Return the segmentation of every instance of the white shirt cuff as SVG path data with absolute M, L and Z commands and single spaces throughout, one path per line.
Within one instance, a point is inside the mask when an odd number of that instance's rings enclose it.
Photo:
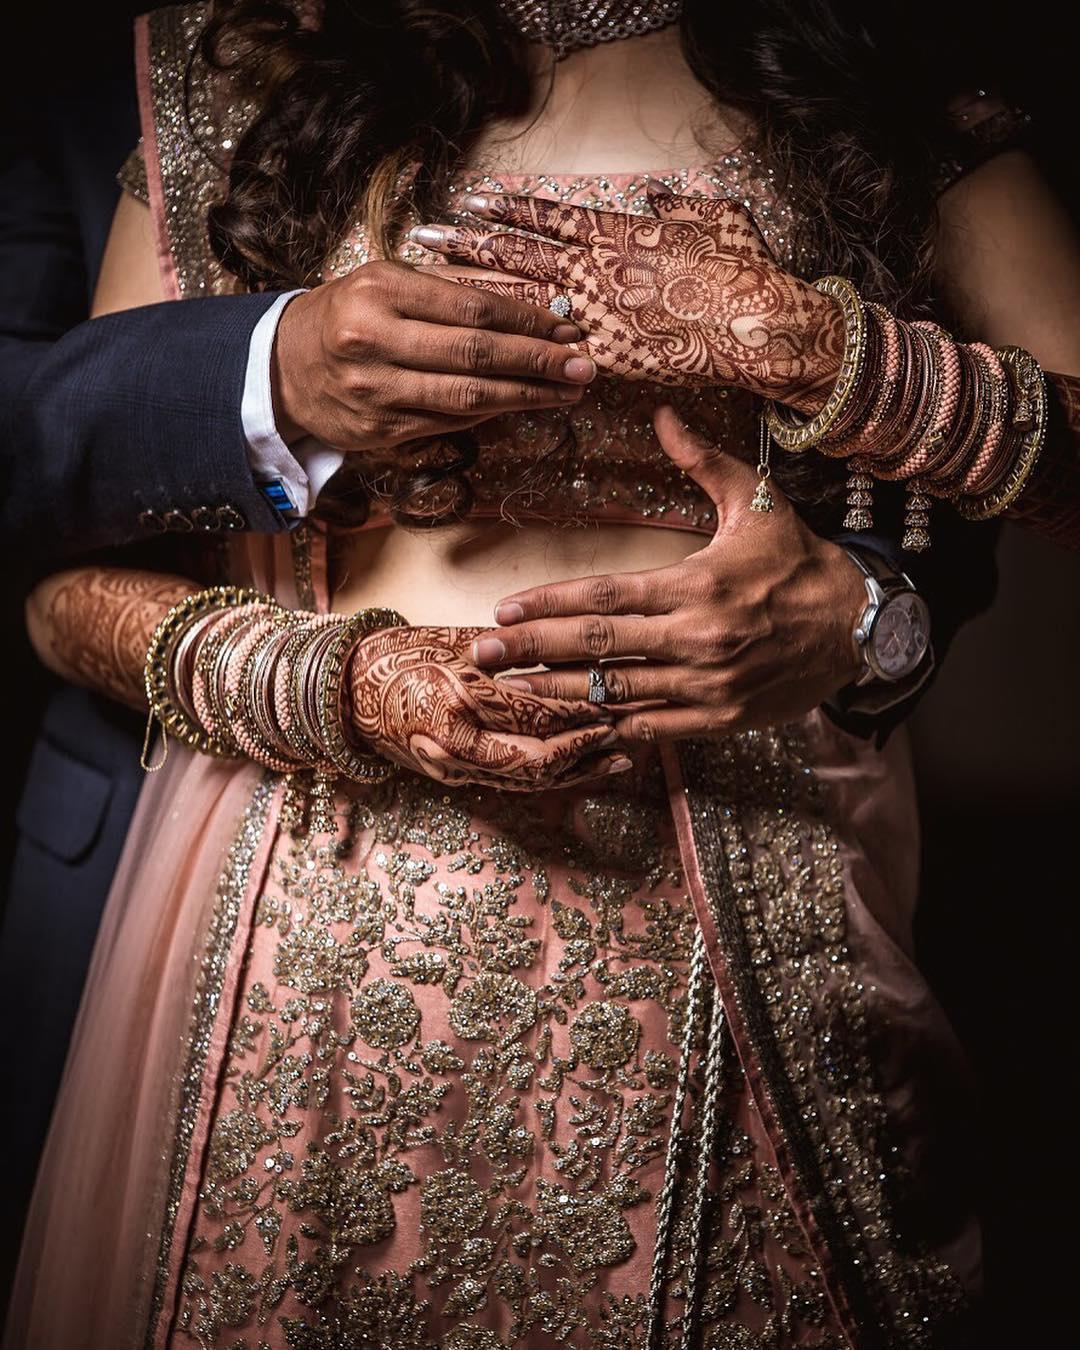
M 278 324 L 285 305 L 305 288 L 297 288 L 280 296 L 261 316 L 251 335 L 241 406 L 242 428 L 249 448 L 249 464 L 259 485 L 278 484 L 288 496 L 297 515 L 305 517 L 313 507 L 319 493 L 343 462 L 345 454 L 326 446 L 313 437 L 305 437 L 290 449 L 279 434 L 274 417 L 271 382 L 271 358 Z

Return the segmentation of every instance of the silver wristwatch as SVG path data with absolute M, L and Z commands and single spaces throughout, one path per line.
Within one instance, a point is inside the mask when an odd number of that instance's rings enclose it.
M 911 675 L 924 659 L 930 644 L 930 616 L 928 607 L 907 574 L 894 572 L 886 560 L 870 549 L 863 553 L 850 548 L 844 550 L 864 575 L 868 602 L 854 629 L 853 640 L 862 657 L 864 668 L 854 684 L 861 686 L 874 679 L 894 683 Z

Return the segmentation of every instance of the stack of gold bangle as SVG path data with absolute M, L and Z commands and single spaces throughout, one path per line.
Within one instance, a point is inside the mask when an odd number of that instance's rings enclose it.
M 998 464 L 989 468 L 986 478 L 988 485 L 980 495 L 958 497 L 956 503 L 961 514 L 970 520 L 985 520 L 1000 514 L 1014 504 L 1030 482 L 1044 444 L 1048 417 L 1048 396 L 1045 376 L 1039 363 L 1024 349 L 1014 346 L 998 348 L 996 353 L 1007 369 L 1015 395 L 1009 421 L 1015 448 L 1012 454 L 999 457 Z
M 243 587 L 217 586 L 189 595 L 172 607 L 158 624 L 151 638 L 144 665 L 144 681 L 150 716 L 160 724 L 165 735 L 196 751 L 218 757 L 231 757 L 239 753 L 228 738 L 214 735 L 199 723 L 189 700 L 182 701 L 178 691 L 173 666 L 173 658 L 185 637 L 201 619 L 231 608 L 267 600 L 257 592 Z
M 1044 374 L 1032 355 L 1020 347 L 991 348 L 982 343 L 961 344 L 934 323 L 900 321 L 876 304 L 864 303 L 848 280 L 830 275 L 813 284 L 841 305 L 846 341 L 836 382 L 820 411 L 808 419 L 769 400 L 762 413 L 769 432 L 779 448 L 798 454 L 812 448 L 851 460 L 846 528 L 865 529 L 872 525 L 870 489 L 872 479 L 900 480 L 908 484 L 907 522 L 902 547 L 918 550 L 929 546 L 928 513 L 932 496 L 948 500 L 967 519 L 986 520 L 1013 506 L 1032 479 L 1045 438 L 1048 412 L 1047 389 Z
M 814 282 L 815 289 L 840 303 L 843 315 L 845 330 L 844 350 L 835 384 L 822 408 L 811 418 L 800 420 L 799 415 L 771 401 L 767 403 L 765 415 L 768 427 L 777 445 L 788 452 L 800 453 L 817 445 L 825 439 L 844 415 L 859 386 L 864 367 L 867 331 L 866 311 L 857 290 L 850 281 L 838 276 L 829 276 Z
M 223 757 L 247 757 L 281 773 L 312 769 L 323 786 L 339 777 L 362 783 L 381 782 L 393 772 L 392 762 L 376 754 L 362 751 L 349 739 L 343 714 L 343 686 L 351 653 L 365 634 L 407 622 L 396 610 L 368 607 L 353 615 L 320 615 L 285 610 L 271 597 L 245 587 L 213 587 L 186 597 L 169 611 L 155 629 L 147 652 L 144 677 L 151 719 L 161 725 L 164 735 L 202 753 Z

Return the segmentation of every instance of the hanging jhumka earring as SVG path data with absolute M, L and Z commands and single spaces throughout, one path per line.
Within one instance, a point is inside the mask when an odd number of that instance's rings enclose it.
M 770 443 L 770 433 L 763 413 L 759 423 L 759 458 L 757 467 L 758 483 L 750 505 L 750 510 L 761 513 L 771 513 L 775 508 L 775 502 L 769 484 L 771 469 L 769 461 Z

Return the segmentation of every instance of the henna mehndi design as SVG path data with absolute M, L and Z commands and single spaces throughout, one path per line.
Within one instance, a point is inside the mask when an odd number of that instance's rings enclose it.
M 191 582 L 176 576 L 130 569 L 95 567 L 65 573 L 51 596 L 46 613 L 47 639 L 51 654 L 66 676 L 140 711 L 145 711 L 144 664 L 151 635 L 167 610 L 195 588 Z
M 359 641 L 349 659 L 345 714 L 350 731 L 389 759 L 433 779 L 528 791 L 586 781 L 631 767 L 631 762 L 621 750 L 613 750 L 612 715 L 583 700 L 549 699 L 518 690 L 473 665 L 465 653 L 482 629 L 402 627 L 380 630 Z M 194 589 L 190 580 L 131 569 L 93 567 L 70 572 L 48 582 L 40 642 L 46 645 L 53 665 L 65 675 L 141 711 L 147 707 L 143 675 L 149 639 L 165 614 Z
M 609 716 L 583 700 L 542 699 L 516 689 L 478 669 L 465 654 L 480 628 L 411 627 L 382 630 L 363 639 L 352 654 L 349 676 L 353 730 L 380 753 L 415 772 L 450 783 L 472 783 L 526 791 L 578 782 L 631 767 L 626 755 L 599 753 L 615 739 Z
M 836 377 L 844 346 L 844 327 L 838 305 L 778 265 L 745 206 L 733 201 L 650 193 L 656 219 L 588 208 L 532 197 L 472 196 L 465 205 L 497 226 L 422 226 L 413 231 L 413 240 L 448 257 L 507 274 L 507 281 L 478 277 L 473 284 L 547 306 L 557 293 L 570 298 L 572 318 L 587 331 L 587 348 L 601 368 L 626 377 L 674 385 L 734 385 L 810 412 L 819 407 Z

